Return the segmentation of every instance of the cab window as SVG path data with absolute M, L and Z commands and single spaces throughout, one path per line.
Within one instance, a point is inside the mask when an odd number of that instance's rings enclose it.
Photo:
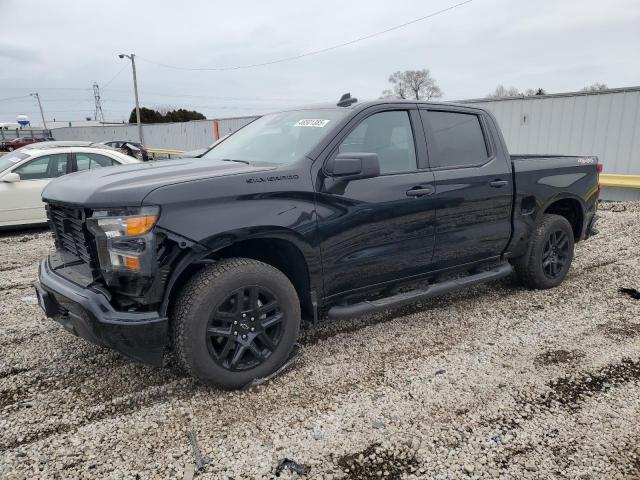
M 475 114 L 468 113 L 437 111 L 421 112 L 422 117 L 432 136 L 428 145 L 429 151 L 429 159 L 432 167 L 454 167 L 478 165 L 486 161 L 489 155 L 479 117 Z
M 343 140 L 338 149 L 338 153 L 352 152 L 377 154 L 380 162 L 380 170 L 381 174 L 414 171 L 417 167 L 414 138 L 408 111 L 388 111 L 374 114 L 364 120 Z

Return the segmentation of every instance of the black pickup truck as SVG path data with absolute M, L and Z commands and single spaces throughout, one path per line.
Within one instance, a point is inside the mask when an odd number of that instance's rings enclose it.
M 494 117 L 485 110 L 464 105 L 384 100 L 360 103 L 346 93 L 339 103 L 301 108 L 265 115 L 223 140 L 200 157 L 105 168 L 68 175 L 51 182 L 43 193 L 57 251 L 41 262 L 36 288 L 42 309 L 71 332 L 97 344 L 113 348 L 131 358 L 158 366 L 172 357 L 200 381 L 233 388 L 274 372 L 286 361 L 297 339 L 301 319 L 345 318 L 386 309 L 515 273 L 523 283 L 533 288 L 553 288 L 562 282 L 571 264 L 575 243 L 592 235 L 599 192 L 597 157 L 509 155 Z

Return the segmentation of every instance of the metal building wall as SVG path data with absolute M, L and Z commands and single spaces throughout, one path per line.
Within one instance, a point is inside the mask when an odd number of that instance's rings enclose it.
M 213 125 L 213 120 L 202 120 L 197 121 L 177 123 L 143 124 L 143 133 L 145 144 L 150 147 L 168 149 L 189 150 L 207 147 L 214 142 Z M 126 140 L 137 141 L 138 137 L 137 125 L 133 124 L 125 124 L 121 125 L 112 125 L 81 127 L 65 127 L 52 130 L 55 140 L 76 140 L 100 142 L 116 140 Z
M 112 125 L 81 127 L 65 127 L 53 129 L 52 134 L 55 140 L 86 141 L 101 142 L 115 140 L 129 140 L 134 141 L 138 137 L 136 125 L 123 124 L 121 125 Z
M 253 116 L 249 117 L 241 117 L 218 119 L 219 130 L 219 134 L 221 137 L 228 134 L 232 133 L 236 131 L 257 118 L 257 116 Z
M 482 99 L 462 102 L 486 108 L 494 114 L 502 130 L 508 147 L 511 153 L 586 155 L 597 155 L 604 164 L 604 173 L 619 174 L 640 174 L 640 86 L 622 89 L 614 89 L 597 92 L 585 92 L 492 100 Z M 640 190 L 606 188 L 600 197 L 610 200 L 640 200 Z
M 191 150 L 207 147 L 215 141 L 214 134 L 214 120 L 201 120 L 192 122 L 148 124 L 143 124 L 143 134 L 146 146 L 162 149 Z M 101 142 L 116 140 L 124 140 L 137 141 L 138 137 L 137 125 L 133 124 L 93 126 L 83 127 L 66 127 L 54 129 L 52 134 L 56 140 L 75 140 Z M 220 136 L 232 133 L 258 117 L 238 117 L 217 120 Z

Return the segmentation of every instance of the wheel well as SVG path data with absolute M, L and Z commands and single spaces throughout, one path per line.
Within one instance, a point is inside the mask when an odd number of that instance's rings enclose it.
M 303 254 L 295 245 L 287 240 L 266 238 L 240 241 L 218 251 L 212 257 L 216 259 L 235 257 L 251 258 L 268 264 L 276 268 L 286 275 L 298 293 L 302 309 L 305 313 L 312 314 L 312 310 L 310 290 L 310 280 L 306 260 Z
M 579 201 L 570 198 L 566 198 L 557 201 L 548 206 L 544 213 L 554 214 L 562 216 L 568 220 L 572 227 L 575 242 L 577 242 L 581 239 L 583 226 L 583 213 Z

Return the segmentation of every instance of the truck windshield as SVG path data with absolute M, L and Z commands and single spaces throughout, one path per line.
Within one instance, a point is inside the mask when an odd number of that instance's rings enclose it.
M 231 160 L 253 162 L 264 162 L 285 164 L 293 162 L 308 153 L 337 121 L 343 118 L 349 110 L 345 109 L 320 109 L 316 110 L 302 110 L 282 112 L 264 115 L 236 132 L 204 154 L 202 158 L 224 160 Z

